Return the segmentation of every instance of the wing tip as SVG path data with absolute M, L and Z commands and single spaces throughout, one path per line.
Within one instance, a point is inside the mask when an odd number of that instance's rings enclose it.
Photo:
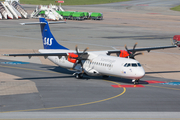
M 1 54 L 4 56 L 9 56 L 9 54 Z
M 25 23 L 20 23 L 21 25 L 25 25 Z

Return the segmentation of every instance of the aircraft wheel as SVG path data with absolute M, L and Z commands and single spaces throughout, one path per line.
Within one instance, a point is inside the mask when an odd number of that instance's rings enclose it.
M 80 74 L 76 74 L 75 77 L 77 79 L 83 78 L 83 74 L 81 72 Z
M 137 79 L 134 81 L 134 85 L 139 84 L 139 79 Z
M 79 79 L 79 74 L 76 74 L 75 77 L 77 79 Z
M 82 73 L 78 75 L 80 76 L 78 77 L 83 78 L 83 74 Z

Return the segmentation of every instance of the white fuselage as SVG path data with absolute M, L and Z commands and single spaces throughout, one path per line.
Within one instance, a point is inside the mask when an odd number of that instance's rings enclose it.
M 142 78 L 145 74 L 145 72 L 143 68 L 137 60 L 126 58 L 117 57 L 113 56 L 108 56 L 104 51 L 102 52 L 98 51 L 100 52 L 88 52 L 89 55 L 87 59 L 89 60 L 83 60 L 83 67 L 84 71 L 87 75 L 94 76 L 102 76 L 100 75 L 113 76 L 120 77 L 130 79 L 138 79 Z M 74 63 L 69 62 L 66 58 L 65 56 L 60 57 L 56 56 L 50 56 L 47 58 L 56 64 L 62 67 L 69 69 L 73 67 Z M 38 51 L 41 53 L 69 53 L 74 52 L 75 54 L 75 51 L 67 50 L 47 50 L 43 49 Z M 75 69 L 80 71 L 82 66 L 78 65 L 75 68 Z

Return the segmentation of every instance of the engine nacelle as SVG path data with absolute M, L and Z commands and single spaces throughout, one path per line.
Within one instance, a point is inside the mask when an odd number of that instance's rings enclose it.
M 129 54 L 126 50 L 120 50 L 120 54 L 119 57 L 123 57 L 126 58 L 130 55 Z
M 68 59 L 68 61 L 72 63 L 76 63 L 77 59 L 74 58 L 78 58 L 78 55 L 73 53 L 67 53 L 69 54 Z

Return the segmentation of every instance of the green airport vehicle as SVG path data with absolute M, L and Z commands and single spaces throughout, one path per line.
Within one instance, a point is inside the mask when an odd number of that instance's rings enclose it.
M 90 15 L 90 19 L 95 20 L 102 20 L 103 18 L 103 14 L 102 13 L 92 12 Z
M 87 12 L 82 12 L 68 11 L 55 11 L 58 13 L 62 16 L 63 16 L 64 19 L 77 20 L 83 20 L 87 19 L 98 20 L 102 20 L 103 18 L 103 14 L 102 13 L 94 12 L 91 13 Z
M 72 19 L 72 15 L 75 13 L 72 11 L 64 11 L 62 16 L 63 16 L 64 19 Z
M 84 13 L 85 16 L 84 19 L 89 19 L 89 13 L 87 12 L 81 12 L 79 13 Z
M 85 15 L 84 12 L 74 12 L 74 14 L 72 16 L 73 20 L 84 20 L 85 19 Z
M 63 16 L 63 12 L 65 11 L 55 11 L 62 16 Z

